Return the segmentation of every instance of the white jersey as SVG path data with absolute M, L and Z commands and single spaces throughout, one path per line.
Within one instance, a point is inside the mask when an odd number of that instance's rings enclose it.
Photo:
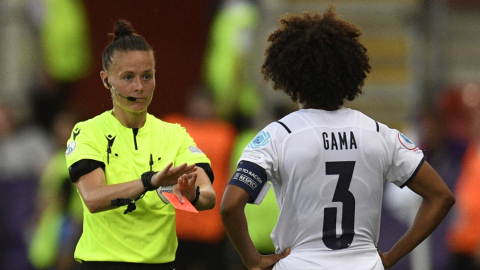
M 265 169 L 268 180 L 272 182 L 280 212 L 277 224 L 271 235 L 277 254 L 291 246 L 291 254 L 277 263 L 274 269 L 352 269 L 361 270 L 384 269 L 376 248 L 379 234 L 384 181 L 390 182 L 402 187 L 413 177 L 425 159 L 423 152 L 401 133 L 373 120 L 361 112 L 346 108 L 334 111 L 327 111 L 315 109 L 304 109 L 294 112 L 264 128 L 244 150 L 240 160 L 252 162 Z

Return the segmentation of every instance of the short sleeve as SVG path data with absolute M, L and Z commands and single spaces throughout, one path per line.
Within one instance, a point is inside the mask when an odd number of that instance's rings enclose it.
M 100 148 L 98 144 L 96 144 L 97 140 L 93 135 L 94 133 L 86 126 L 82 122 L 75 125 L 75 126 L 67 143 L 67 148 L 65 154 L 66 155 L 67 167 L 69 167 L 76 162 L 83 159 L 89 159 L 101 162 L 104 162 L 104 154 Z M 107 149 L 105 146 L 104 153 Z
M 191 136 L 187 133 L 186 129 L 179 125 L 175 125 L 177 128 L 175 140 L 178 140 L 179 145 L 178 154 L 175 160 L 177 164 L 181 164 L 185 163 L 189 164 L 200 163 L 206 163 L 210 164 L 210 161 L 206 155 L 196 144 Z
M 252 163 L 256 164 L 264 169 L 267 175 L 267 179 L 272 180 L 270 179 L 276 178 L 278 168 L 279 160 L 278 149 L 279 145 L 276 145 L 280 139 L 277 134 L 278 130 L 271 124 L 270 124 L 258 133 L 249 144 L 245 147 L 239 160 L 239 161 L 248 161 Z
M 415 175 L 418 170 L 424 162 L 424 152 L 417 147 L 410 139 L 399 131 L 394 129 L 385 130 L 387 143 L 389 145 L 390 153 L 390 161 L 386 175 L 386 181 L 394 184 L 400 187 L 404 187 Z

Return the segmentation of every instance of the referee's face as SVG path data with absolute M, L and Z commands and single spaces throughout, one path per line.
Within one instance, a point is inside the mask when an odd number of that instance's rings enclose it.
M 114 108 L 120 109 L 126 112 L 136 113 L 145 111 L 151 102 L 155 87 L 155 59 L 152 51 L 131 51 L 121 52 L 117 51 L 113 54 L 111 69 L 104 75 L 108 77 L 108 82 L 111 86 L 112 98 L 114 104 Z

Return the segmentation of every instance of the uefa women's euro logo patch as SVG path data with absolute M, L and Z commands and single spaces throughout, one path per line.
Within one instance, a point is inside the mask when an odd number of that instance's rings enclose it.
M 264 131 L 260 131 L 252 141 L 248 144 L 247 148 L 253 149 L 257 149 L 266 145 L 270 142 L 270 135 L 269 133 Z
M 418 148 L 410 139 L 400 132 L 398 134 L 398 138 L 401 144 L 407 149 L 414 151 L 418 150 Z
M 77 142 L 73 141 L 71 143 L 67 145 L 67 148 L 65 153 L 67 157 L 68 156 L 76 149 L 76 143 Z

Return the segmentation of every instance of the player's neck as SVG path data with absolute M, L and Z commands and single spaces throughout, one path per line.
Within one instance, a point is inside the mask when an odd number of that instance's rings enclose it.
M 342 108 L 342 106 L 340 106 L 334 110 L 330 109 L 331 108 L 326 108 L 319 106 L 312 106 L 308 105 L 305 101 L 304 103 L 298 103 L 299 107 L 299 109 L 316 109 L 330 111 L 334 111 Z

